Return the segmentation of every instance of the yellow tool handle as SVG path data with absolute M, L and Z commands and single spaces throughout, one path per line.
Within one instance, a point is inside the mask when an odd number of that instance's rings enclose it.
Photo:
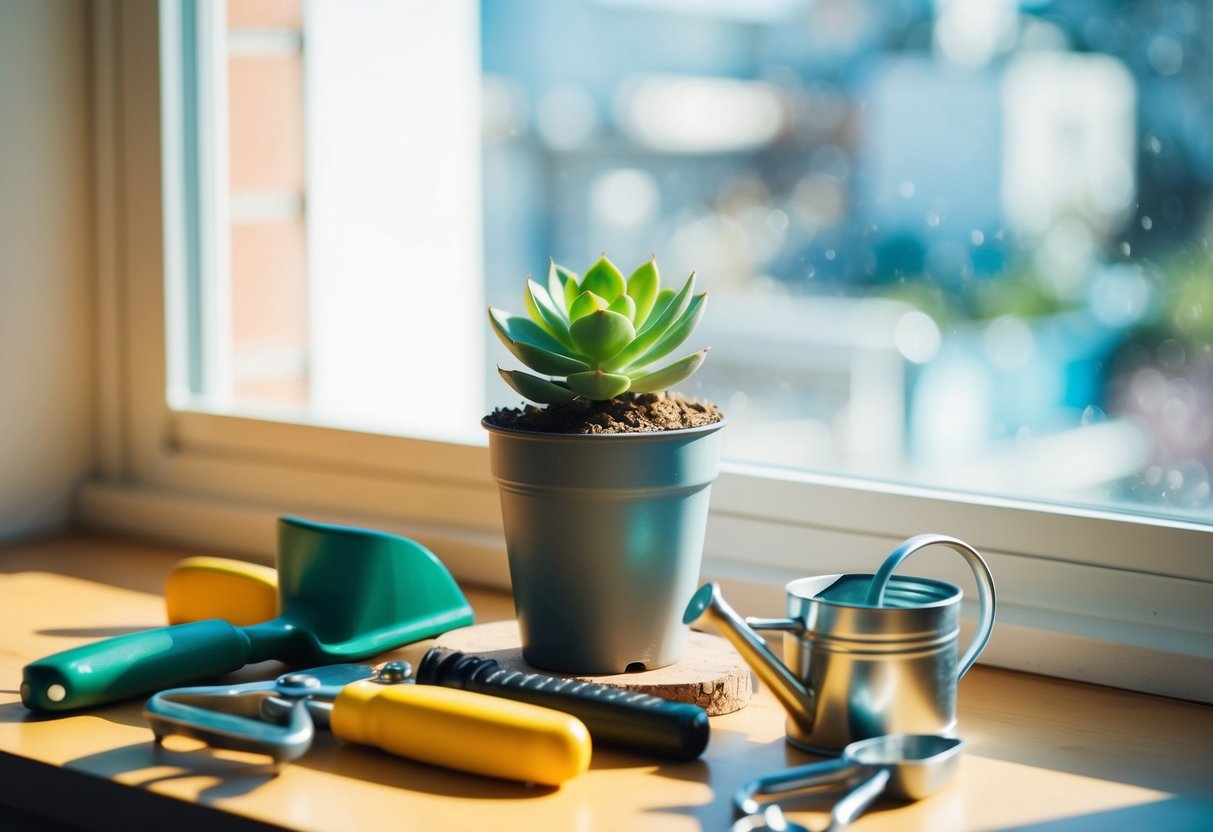
M 240 626 L 249 626 L 273 619 L 279 612 L 279 605 L 276 569 L 267 566 L 214 556 L 192 556 L 176 563 L 166 580 L 164 590 L 165 602 L 169 623 L 176 624 L 219 618 Z
M 387 686 L 367 680 L 346 685 L 335 700 L 331 714 L 331 730 L 341 740 L 374 746 L 410 759 L 493 777 L 557 786 L 588 769 L 591 753 L 591 740 L 585 724 L 571 715 L 543 707 L 457 689 L 434 686 L 403 685 Z

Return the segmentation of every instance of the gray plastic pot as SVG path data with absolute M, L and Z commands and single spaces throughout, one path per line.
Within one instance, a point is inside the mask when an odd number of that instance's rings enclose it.
M 483 421 L 490 434 L 491 471 L 499 487 L 512 586 L 525 660 L 533 666 L 565 673 L 603 675 L 660 667 L 679 660 L 685 651 L 689 631 L 681 617 L 698 584 L 711 484 L 718 472 L 720 430 L 726 422 L 696 428 L 646 433 L 579 435 L 526 432 L 501 428 Z

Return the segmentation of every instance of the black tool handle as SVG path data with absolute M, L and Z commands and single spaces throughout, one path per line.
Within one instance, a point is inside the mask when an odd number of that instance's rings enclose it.
M 495 660 L 465 654 L 446 648 L 434 647 L 425 654 L 416 672 L 416 682 L 459 688 L 534 704 L 573 714 L 587 726 L 594 744 L 679 761 L 692 760 L 700 756 L 706 747 L 711 732 L 705 710 L 694 704 L 668 701 L 655 696 L 572 679 L 561 679 L 540 674 L 502 669 Z

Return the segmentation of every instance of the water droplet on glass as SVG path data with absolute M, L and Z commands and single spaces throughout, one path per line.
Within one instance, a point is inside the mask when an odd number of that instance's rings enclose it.
M 1127 241 L 1121 243 L 1120 248 L 1122 254 L 1127 257 L 1131 255 L 1131 246 Z
M 983 232 L 975 228 L 970 234 L 970 239 L 974 246 L 981 246 L 984 242 L 984 236 Z
M 934 228 L 939 227 L 941 220 L 940 215 L 933 211 L 927 213 L 925 217 L 926 223 L 929 227 Z
M 1141 225 L 1144 230 L 1151 230 L 1153 225 L 1153 221 L 1151 217 L 1147 216 L 1142 216 L 1140 221 Z
M 766 219 L 766 224 L 770 230 L 777 233 L 784 232 L 788 228 L 789 222 L 787 214 L 783 211 L 778 209 L 774 209 L 769 212 Z
M 914 183 L 910 181 L 904 181 L 899 184 L 898 191 L 899 195 L 904 198 L 908 198 L 914 195 L 916 189 Z
M 829 249 L 825 252 L 825 256 L 828 261 L 833 261 L 837 257 L 835 249 Z

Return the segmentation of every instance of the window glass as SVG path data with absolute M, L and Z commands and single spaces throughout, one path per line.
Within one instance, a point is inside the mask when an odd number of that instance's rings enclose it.
M 521 403 L 494 371 L 513 360 L 485 334 L 484 303 L 520 312 L 523 277 L 546 270 L 549 256 L 580 273 L 603 250 L 625 270 L 655 254 L 667 281 L 695 271 L 711 300 L 691 346 L 712 346 L 706 365 L 679 389 L 715 401 L 729 415 L 724 451 L 731 460 L 992 494 L 1213 521 L 1213 95 L 1213 20 L 1203 2 L 944 0 L 531 0 L 430 3 L 228 1 L 200 52 L 198 78 L 219 80 L 199 136 L 225 150 L 198 188 L 222 208 L 218 267 L 199 270 L 192 359 L 172 382 L 175 403 L 478 441 L 478 418 L 490 408 Z

